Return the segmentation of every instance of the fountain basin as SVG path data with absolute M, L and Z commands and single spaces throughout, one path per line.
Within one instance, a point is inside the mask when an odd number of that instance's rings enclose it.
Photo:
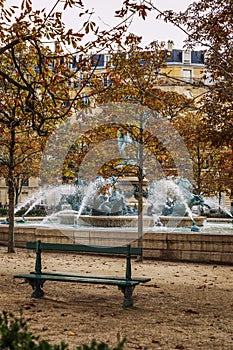
M 138 216 L 95 216 L 81 215 L 77 223 L 81 226 L 105 227 L 137 227 L 138 223 Z M 183 227 L 192 226 L 193 223 L 191 217 L 165 216 L 159 216 L 162 226 L 171 227 Z M 145 227 L 154 227 L 154 222 L 153 217 L 149 216 L 143 216 L 143 223 Z M 195 223 L 198 226 L 203 226 L 206 218 L 201 216 L 196 216 L 198 217 L 194 217 Z
M 172 216 L 161 216 L 159 217 L 162 224 L 162 226 L 171 227 L 183 227 L 192 226 L 193 224 L 193 222 L 191 218 L 190 217 Z M 194 217 L 195 225 L 202 227 L 203 226 L 206 219 L 206 217 L 200 216 L 196 216 Z
M 59 224 L 64 225 L 74 225 L 75 223 L 75 221 L 76 215 L 72 213 L 60 213 L 58 216 L 58 220 Z

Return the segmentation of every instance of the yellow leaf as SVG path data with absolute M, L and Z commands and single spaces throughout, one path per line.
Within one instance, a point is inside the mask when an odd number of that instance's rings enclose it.
M 67 334 L 69 336 L 75 336 L 75 333 L 74 333 L 70 331 L 68 331 Z

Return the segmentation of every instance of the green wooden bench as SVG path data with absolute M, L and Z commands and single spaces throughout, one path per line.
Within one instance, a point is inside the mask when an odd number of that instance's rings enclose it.
M 28 249 L 36 249 L 36 254 L 35 271 L 25 274 L 19 274 L 14 276 L 14 278 L 21 278 L 26 280 L 31 285 L 33 290 L 32 297 L 37 298 L 44 296 L 43 286 L 46 280 L 51 281 L 71 282 L 88 284 L 112 285 L 117 286 L 124 293 L 123 308 L 133 306 L 132 294 L 134 289 L 138 284 L 147 282 L 151 280 L 150 278 L 138 277 L 132 278 L 131 271 L 131 255 L 142 255 L 142 249 L 137 247 L 131 247 L 131 245 L 116 247 L 88 246 L 86 245 L 72 244 L 47 243 L 39 241 L 35 242 L 27 242 L 26 247 Z M 75 252 L 96 254 L 125 255 L 126 257 L 126 271 L 125 276 L 121 277 L 111 276 L 98 276 L 84 275 L 64 272 L 42 271 L 42 267 L 41 254 L 42 250 L 47 251 Z

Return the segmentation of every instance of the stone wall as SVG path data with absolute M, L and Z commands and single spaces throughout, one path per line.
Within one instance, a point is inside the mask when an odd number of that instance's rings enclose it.
M 147 232 L 143 238 L 143 249 L 145 258 L 151 258 L 160 260 L 179 261 L 201 262 L 210 263 L 233 264 L 233 235 L 223 234 L 217 234 L 193 233 L 191 232 L 187 233 Z
M 190 233 L 180 233 L 158 232 L 150 230 L 143 235 L 143 257 L 151 259 L 173 261 L 195 262 L 202 263 L 233 264 L 233 234 L 222 234 L 214 233 L 210 234 L 189 232 Z M 15 243 L 16 247 L 25 247 L 27 241 L 41 240 L 46 242 L 67 243 L 76 243 L 92 245 L 108 245 L 115 246 L 130 243 L 137 246 L 137 239 L 138 235 L 136 230 L 123 231 L 122 229 L 116 229 L 112 230 L 109 228 L 104 230 L 99 228 L 71 229 L 61 230 L 54 228 L 44 228 L 25 226 L 20 227 L 15 227 Z M 0 225 L 0 244 L 7 245 L 8 228 L 6 225 Z

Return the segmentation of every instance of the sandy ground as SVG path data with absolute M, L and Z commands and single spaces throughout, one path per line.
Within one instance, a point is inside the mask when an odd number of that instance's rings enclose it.
M 106 342 L 112 346 L 116 345 L 118 340 L 127 337 L 126 349 L 161 349 L 165 350 L 176 349 L 209 350 L 213 349 L 233 350 L 233 282 L 232 278 L 233 266 L 208 265 L 187 263 L 163 262 L 148 260 L 142 262 L 132 261 L 132 272 L 134 276 L 146 276 L 151 278 L 151 282 L 137 286 L 134 292 L 134 307 L 129 309 L 122 309 L 123 294 L 115 286 L 102 286 L 55 282 L 46 282 L 44 288 L 46 294 L 44 298 L 38 299 L 31 299 L 31 286 L 20 279 L 13 279 L 13 275 L 19 273 L 27 273 L 34 269 L 35 256 L 34 252 L 21 249 L 17 249 L 15 254 L 6 254 L 6 247 L 0 247 L 0 273 L 1 277 L 0 302 L 1 310 L 11 311 L 18 316 L 21 308 L 28 323 L 30 331 L 53 344 L 58 344 L 62 341 L 69 343 L 69 350 L 75 350 L 76 346 L 85 343 L 90 344 L 93 339 Z M 125 258 L 113 257 L 103 257 L 57 253 L 43 253 L 43 269 L 106 275 L 123 275 L 125 267 Z

